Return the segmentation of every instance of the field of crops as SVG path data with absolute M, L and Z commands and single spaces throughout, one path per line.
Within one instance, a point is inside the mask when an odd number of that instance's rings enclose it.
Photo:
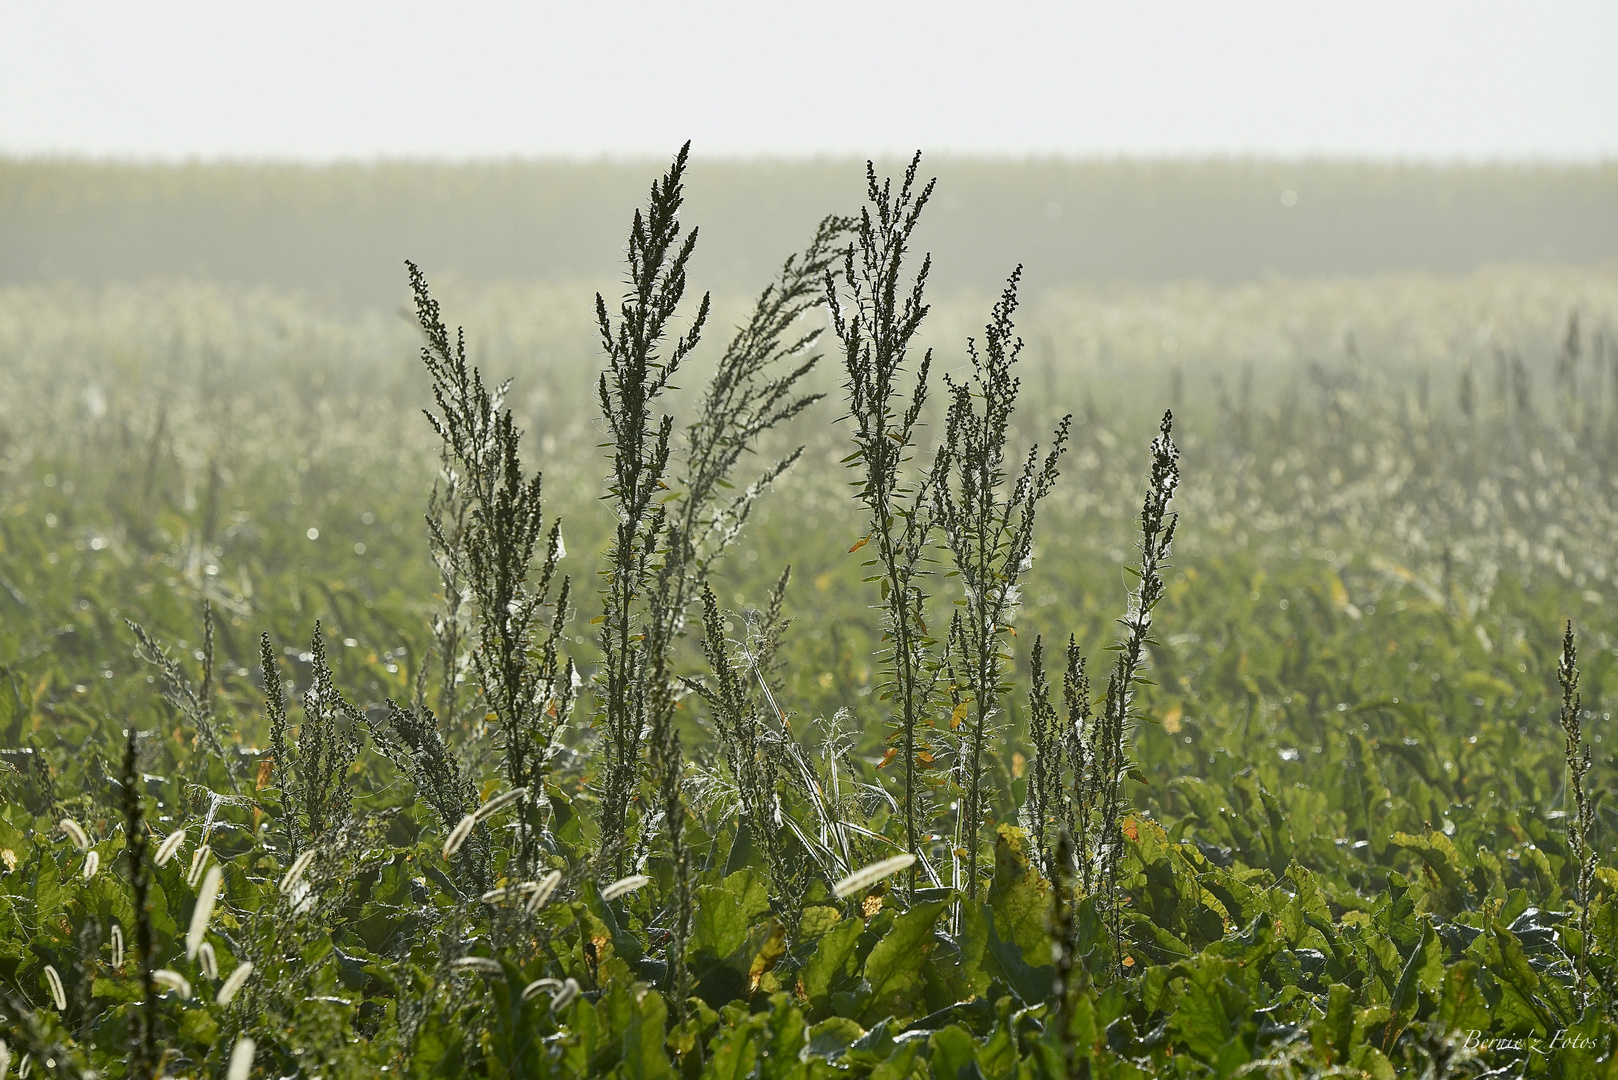
M 1618 737 L 1610 717 L 1618 690 L 1618 268 L 1503 266 L 1447 279 L 1417 275 L 1108 290 L 1021 283 L 1022 297 L 921 291 L 922 251 L 902 250 L 922 184 L 873 189 L 865 222 L 830 219 L 761 296 L 717 294 L 704 322 L 700 280 L 683 281 L 676 175 L 641 209 L 622 280 L 437 289 L 431 264 L 389 314 L 333 315 L 286 294 L 197 282 L 0 288 L 0 1076 L 851 1077 L 1618 1076 Z

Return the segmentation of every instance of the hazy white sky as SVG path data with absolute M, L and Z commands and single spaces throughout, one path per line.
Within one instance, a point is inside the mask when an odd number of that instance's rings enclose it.
M 151 157 L 302 157 L 664 154 L 688 137 L 701 155 L 928 152 L 1036 154 L 1318 154 L 1429 158 L 1610 158 L 1618 155 L 1618 0 L 1503 2 L 1471 0 L 1001 2 L 989 4 L 814 0 L 794 4 L 681 0 L 547 3 L 284 0 L 275 3 L 79 0 L 0 0 L 0 153 L 59 153 Z

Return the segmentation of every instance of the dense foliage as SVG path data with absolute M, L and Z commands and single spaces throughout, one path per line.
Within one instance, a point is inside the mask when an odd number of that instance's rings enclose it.
M 1542 364 L 1532 335 L 1464 338 L 1438 376 L 1344 349 L 1259 370 L 1135 370 L 1080 397 L 1053 373 L 1026 392 L 1015 272 L 974 343 L 926 338 L 928 264 L 910 249 L 932 187 L 873 175 L 859 216 L 827 219 L 751 305 L 685 296 L 695 232 L 682 224 L 683 152 L 633 219 L 623 295 L 595 302 L 601 375 L 525 370 L 546 394 L 486 378 L 419 269 L 410 272 L 422 367 L 375 365 L 357 341 L 269 328 L 269 345 L 195 333 L 198 325 L 252 326 L 192 298 L 128 321 L 109 347 L 53 327 L 39 298 L 3 308 L 5 486 L 0 495 L 0 1028 L 0 1068 L 57 1076 L 1023 1076 L 1612 1075 L 1618 1039 L 1618 880 L 1610 713 L 1618 638 L 1606 614 L 1618 569 L 1618 363 L 1595 311 L 1556 326 Z M 733 335 L 710 348 L 722 305 Z

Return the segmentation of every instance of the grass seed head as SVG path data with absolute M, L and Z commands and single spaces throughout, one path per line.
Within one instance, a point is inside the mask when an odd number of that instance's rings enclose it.
M 647 875 L 636 874 L 625 877 L 615 881 L 603 888 L 600 895 L 603 902 L 609 902 L 638 889 L 651 882 Z
M 227 1080 L 247 1080 L 250 1075 L 256 1048 L 255 1042 L 252 1038 L 244 1036 L 235 1043 L 232 1049 L 227 1074 Z
M 299 855 L 285 873 L 279 883 L 278 890 L 282 895 L 290 895 L 293 890 L 299 883 L 308 867 L 312 862 L 316 852 L 312 849 L 307 849 Z
M 87 850 L 90 845 L 90 840 L 86 832 L 74 819 L 65 817 L 58 822 L 61 829 L 81 852 Z
M 553 870 L 537 881 L 525 883 L 518 887 L 527 893 L 526 911 L 531 915 L 549 901 L 562 879 L 561 871 Z
M 580 992 L 580 986 L 574 978 L 568 977 L 560 988 L 553 996 L 550 1009 L 553 1014 L 562 1010 L 576 998 Z
M 488 957 L 468 956 L 457 959 L 451 963 L 451 968 L 456 971 L 466 973 L 475 973 L 487 976 L 499 976 L 503 971 L 499 961 Z
M 906 869 L 916 862 L 916 855 L 905 853 L 869 864 L 853 872 L 836 883 L 833 888 L 834 895 L 839 899 L 843 899 L 867 889 L 893 873 Z
M 187 829 L 182 827 L 167 836 L 159 846 L 153 858 L 154 864 L 159 867 L 166 865 L 184 844 L 187 837 Z
M 195 889 L 211 856 L 211 850 L 205 843 L 195 851 L 187 875 L 187 884 Z
M 171 969 L 165 968 L 158 968 L 151 973 L 153 982 L 173 990 L 183 998 L 190 998 L 192 993 L 191 983 L 181 974 Z
M 496 796 L 492 798 L 477 809 L 472 816 L 475 822 L 481 823 L 494 815 L 506 807 L 524 798 L 527 793 L 527 788 L 516 788 Z
M 186 938 L 187 959 L 195 959 L 204 941 L 222 880 L 222 872 L 218 866 L 212 866 L 206 873 L 192 915 Z
M 542 978 L 529 983 L 524 989 L 521 996 L 523 1001 L 528 1001 L 541 994 L 549 994 L 553 996 L 561 990 L 564 984 L 561 980 L 553 978 Z
M 442 854 L 445 861 L 450 860 L 459 850 L 469 836 L 478 821 L 474 814 L 465 814 L 448 836 L 443 847 Z
M 222 1006 L 229 1005 L 247 981 L 254 969 L 254 964 L 249 961 L 243 961 L 234 969 L 216 994 L 216 1003 Z
M 67 1001 L 64 987 L 60 976 L 56 968 L 52 965 L 47 964 L 44 968 L 44 974 L 54 1002 L 58 1011 L 65 1012 L 67 1007 Z
M 211 943 L 204 941 L 198 949 L 197 957 L 203 976 L 210 980 L 217 979 L 218 969 L 216 953 Z

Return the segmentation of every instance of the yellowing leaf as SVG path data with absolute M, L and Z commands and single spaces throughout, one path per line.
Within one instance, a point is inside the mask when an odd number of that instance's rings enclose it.
M 952 731 L 957 729 L 964 720 L 972 701 L 970 698 L 961 702 L 954 707 L 950 719 L 949 725 Z
M 849 550 L 850 553 L 856 552 L 866 545 L 871 540 L 871 535 L 869 534 L 856 542 Z

